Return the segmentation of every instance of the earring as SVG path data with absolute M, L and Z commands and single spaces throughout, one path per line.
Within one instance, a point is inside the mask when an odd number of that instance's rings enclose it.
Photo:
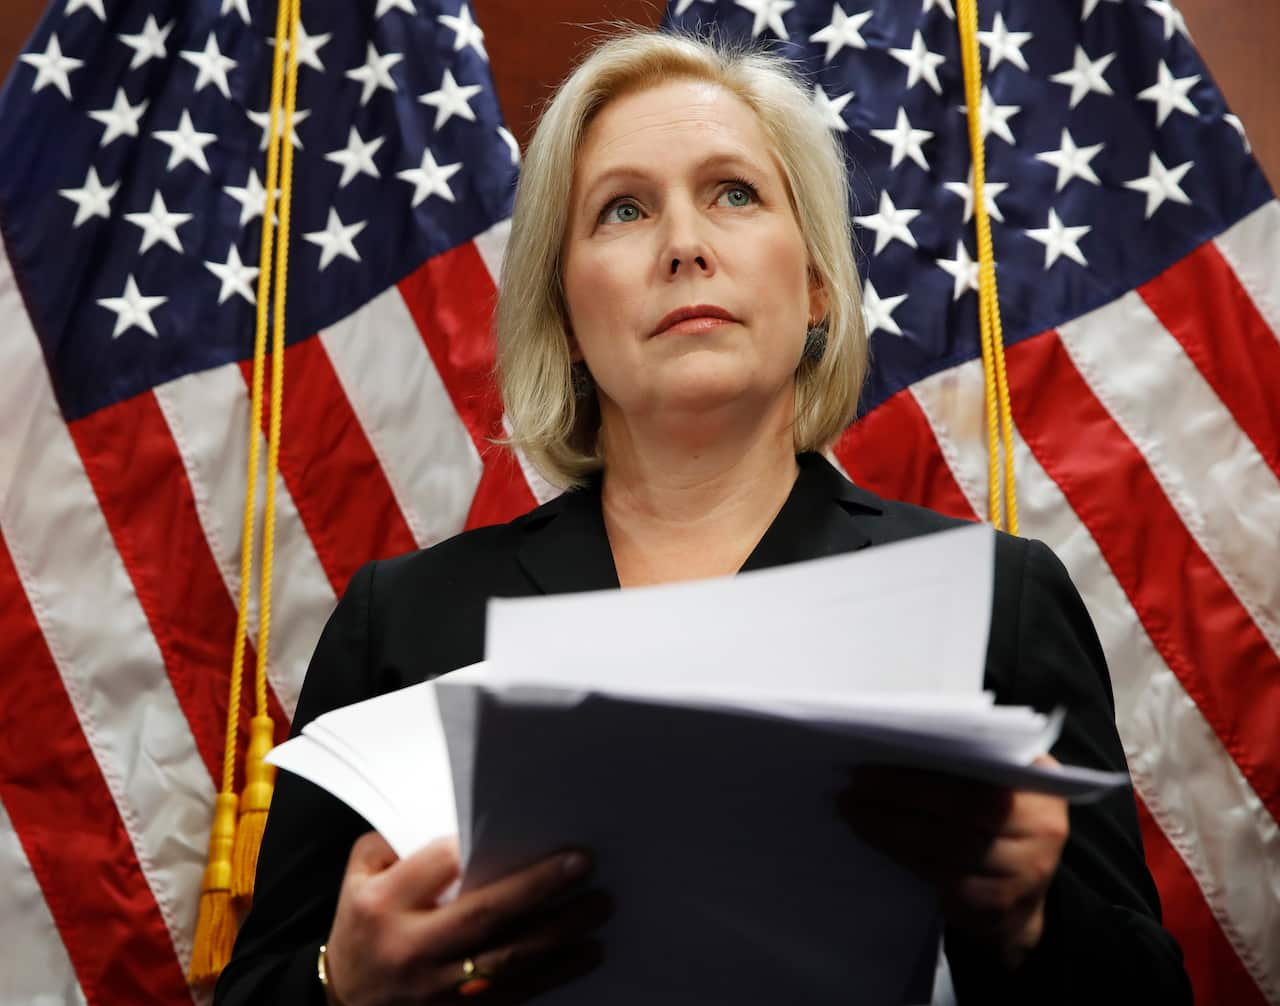
M 572 364 L 570 369 L 572 387 L 575 399 L 580 400 L 588 399 L 594 394 L 595 388 L 594 380 L 584 361 L 579 361 Z
M 825 318 L 807 328 L 802 357 L 802 361 L 809 361 L 815 363 L 820 362 L 824 355 L 827 343 L 828 327 L 827 319 Z

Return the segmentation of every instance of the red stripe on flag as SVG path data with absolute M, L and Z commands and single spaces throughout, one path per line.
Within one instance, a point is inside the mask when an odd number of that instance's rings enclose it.
M 1049 331 L 1010 347 L 1007 355 L 1015 418 L 1029 447 L 1091 533 L 1151 639 L 1273 816 L 1280 814 L 1280 661 L 1214 566 L 1185 527 L 1140 454 L 1096 398 L 1071 361 L 1056 332 Z
M 1215 244 L 1210 240 L 1137 291 L 1164 327 L 1175 338 L 1276 475 L 1280 478 L 1280 397 L 1275 386 L 1280 370 L 1280 333 L 1273 333 Z
M 85 737 L 19 579 L 4 538 L 0 535 L 0 630 L 5 672 L 0 674 L 0 793 L 88 1003 L 191 1003 L 191 999 L 165 925 L 105 781 Z
M 1170 844 L 1144 804 L 1139 799 L 1138 808 L 1146 859 L 1159 889 L 1165 926 L 1177 940 L 1183 951 L 1185 965 L 1192 984 L 1197 1006 L 1267 1006 L 1265 999 L 1220 928 L 1194 878 L 1177 852 Z
M 471 527 L 510 520 L 533 507 L 536 502 L 511 451 L 491 443 L 503 435 L 501 402 L 493 379 L 495 352 L 491 326 L 497 288 L 473 243 L 469 242 L 432 258 L 398 285 L 437 370 L 482 459 L 484 469 L 466 526 Z
M 884 497 L 906 501 L 965 519 L 977 519 L 940 450 L 929 422 L 909 389 L 903 389 L 847 429 L 834 448 L 834 452 L 852 481 Z
M 279 460 L 280 473 L 335 593 L 341 597 L 352 575 L 366 561 L 406 553 L 418 547 L 365 432 L 349 402 L 321 340 L 313 336 L 286 349 L 283 424 Z M 247 386 L 251 389 L 252 361 L 241 363 Z M 263 431 L 267 430 L 269 416 L 264 408 Z
M 119 553 L 160 650 L 170 682 L 215 786 L 221 785 L 228 692 L 236 612 L 199 521 L 192 491 L 180 454 L 155 397 L 148 392 L 100 410 L 68 426 Z M 288 720 L 270 688 L 268 708 L 276 724 L 277 741 L 287 737 Z M 247 645 L 245 675 L 251 683 L 255 663 L 253 647 Z M 251 703 L 245 702 L 241 717 L 242 736 L 247 737 Z

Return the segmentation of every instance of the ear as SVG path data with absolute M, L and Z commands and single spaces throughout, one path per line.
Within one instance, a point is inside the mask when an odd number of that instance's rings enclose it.
M 577 340 L 570 326 L 566 323 L 565 328 L 565 334 L 569 352 L 570 362 L 575 364 L 583 361 L 584 358 Z
M 829 302 L 827 292 L 821 278 L 812 265 L 809 269 L 809 318 L 816 322 L 827 317 Z

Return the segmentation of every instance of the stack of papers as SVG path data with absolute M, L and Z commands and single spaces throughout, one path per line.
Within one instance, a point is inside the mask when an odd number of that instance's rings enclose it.
M 1128 780 L 1121 774 L 1031 765 L 1058 738 L 1062 714 L 995 705 L 981 689 L 992 594 L 993 532 L 976 526 L 861 552 L 716 580 L 632 590 L 490 602 L 485 662 L 430 682 L 322 715 L 268 758 L 323 787 L 358 811 L 403 857 L 442 834 L 459 834 L 470 889 L 568 846 L 592 850 L 596 882 L 613 894 L 616 913 L 604 931 L 606 961 L 598 971 L 546 997 L 552 1004 L 700 1002 L 927 1003 L 931 992 L 941 927 L 933 897 L 926 885 L 855 839 L 834 808 L 852 766 L 870 761 L 946 771 L 998 784 L 1088 799 Z

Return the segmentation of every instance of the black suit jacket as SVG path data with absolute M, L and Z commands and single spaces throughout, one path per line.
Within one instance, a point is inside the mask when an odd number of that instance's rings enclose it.
M 508 524 L 470 531 L 424 551 L 366 565 L 356 574 L 322 635 L 306 678 L 293 725 L 294 732 L 325 711 L 443 674 L 482 659 L 484 614 L 488 598 L 618 587 L 618 582 L 602 518 L 598 482 L 563 496 Z M 1014 976 L 1005 973 L 957 933 L 947 933 L 947 951 L 960 1003 L 1191 1003 L 1191 994 L 1177 944 L 1161 926 L 1158 896 L 1144 861 L 1132 791 L 1126 788 L 1097 803 L 1070 807 L 1070 836 L 1049 894 L 1043 942 Z M 993 612 L 985 682 L 1002 703 L 1067 708 L 1066 724 L 1053 753 L 1064 762 L 1112 770 L 1126 770 L 1105 660 L 1091 621 L 1063 566 L 1044 544 L 1001 534 L 997 540 Z M 328 935 L 350 846 L 370 826 L 346 806 L 299 777 L 284 772 L 278 778 L 259 860 L 254 906 L 242 925 L 234 956 L 216 988 L 218 1004 L 324 1003 L 315 964 L 319 946 Z M 885 500 L 854 486 L 818 455 L 803 455 L 791 495 L 742 568 L 756 569 L 859 549 L 952 527 L 960 522 L 921 508 Z

